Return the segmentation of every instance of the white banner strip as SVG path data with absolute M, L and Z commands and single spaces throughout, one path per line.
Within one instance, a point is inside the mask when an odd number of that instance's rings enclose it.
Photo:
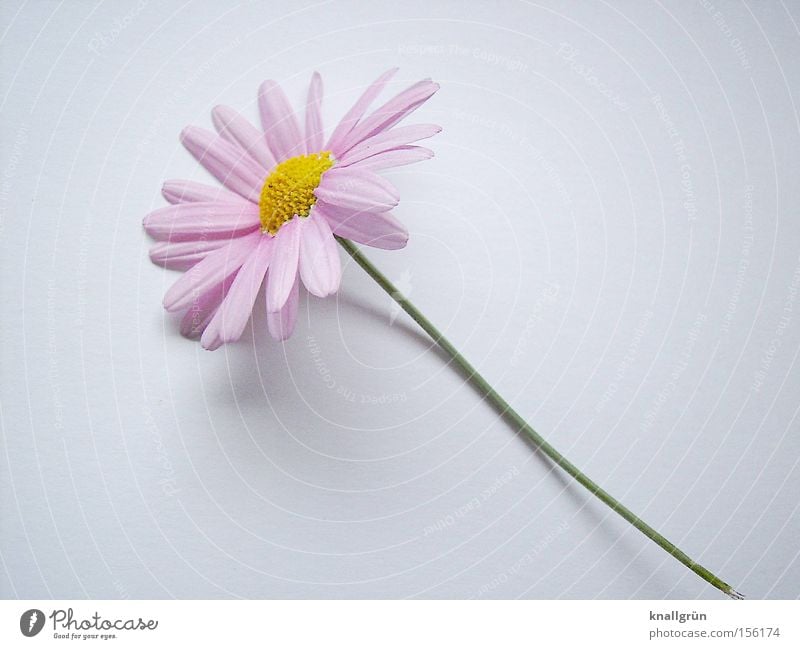
M 59 646 L 165 647 L 200 646 L 304 648 L 311 647 L 336 647 L 380 649 L 431 647 L 485 648 L 490 647 L 558 647 L 568 641 L 570 645 L 628 647 L 683 646 L 800 647 L 798 632 L 800 603 L 792 601 L 302 601 L 7 601 L 0 602 L 0 648 Z

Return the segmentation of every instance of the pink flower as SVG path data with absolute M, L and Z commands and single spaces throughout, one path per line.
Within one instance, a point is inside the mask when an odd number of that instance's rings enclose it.
M 369 114 L 365 112 L 397 70 L 393 68 L 374 81 L 341 120 L 325 145 L 321 116 L 322 80 L 316 72 L 310 82 L 303 129 L 281 88 L 273 81 L 264 81 L 258 92 L 263 133 L 230 107 L 218 106 L 211 112 L 218 135 L 197 127 L 187 127 L 181 134 L 182 143 L 197 160 L 224 185 L 225 189 L 185 180 L 167 181 L 161 191 L 170 205 L 149 213 L 144 220 L 144 229 L 158 242 L 150 251 L 151 260 L 168 268 L 186 271 L 165 294 L 164 307 L 169 311 L 185 311 L 180 332 L 190 337 L 199 337 L 206 350 L 240 339 L 262 285 L 265 289 L 268 327 L 273 337 L 282 341 L 292 334 L 296 320 L 301 280 L 308 292 L 321 298 L 337 292 L 342 271 L 334 235 L 384 249 L 404 248 L 408 238 L 406 228 L 388 211 L 399 203 L 398 192 L 376 171 L 428 159 L 434 152 L 411 143 L 437 134 L 441 127 L 430 124 L 396 127 L 399 122 L 430 98 L 440 86 L 428 79 L 415 83 Z

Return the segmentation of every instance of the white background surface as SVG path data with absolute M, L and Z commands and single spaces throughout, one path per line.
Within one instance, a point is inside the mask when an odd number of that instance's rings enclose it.
M 397 212 L 413 233 L 407 250 L 369 254 L 544 435 L 607 489 L 698 560 L 753 598 L 799 596 L 798 413 L 800 330 L 799 119 L 800 6 L 795 2 L 418 2 L 222 3 L 3 2 L 0 206 L 2 213 L 2 439 L 0 465 L 0 595 L 25 598 L 296 597 L 376 598 L 700 598 L 720 595 L 568 480 L 501 422 L 360 269 L 348 263 L 337 299 L 303 301 L 297 332 L 284 346 L 268 338 L 262 300 L 241 342 L 211 354 L 179 336 L 176 321 L 161 310 L 161 295 L 178 274 L 150 265 L 141 217 L 162 204 L 159 187 L 165 178 L 208 178 L 176 140 L 186 123 L 209 127 L 211 106 L 228 103 L 255 119 L 258 82 L 275 77 L 299 105 L 312 70 L 320 70 L 327 86 L 324 113 L 329 128 L 370 81 L 389 66 L 401 66 L 393 91 L 431 75 L 443 88 L 414 118 L 443 125 L 433 161 L 391 173 L 403 196 Z

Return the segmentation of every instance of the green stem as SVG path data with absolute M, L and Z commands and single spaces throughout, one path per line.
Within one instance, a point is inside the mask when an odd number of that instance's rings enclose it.
M 344 249 L 366 272 L 445 352 L 463 372 L 467 379 L 498 411 L 500 415 L 529 437 L 536 447 L 576 481 L 646 536 L 703 579 L 730 597 L 736 599 L 743 599 L 742 595 L 707 569 L 696 562 L 684 552 L 637 516 L 594 482 L 561 454 L 527 423 L 441 333 L 359 250 L 351 241 L 337 237 L 338 242 Z

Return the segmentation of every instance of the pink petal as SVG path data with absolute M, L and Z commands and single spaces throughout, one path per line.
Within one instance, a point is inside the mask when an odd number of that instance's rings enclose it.
M 221 283 L 213 287 L 202 294 L 194 301 L 181 320 L 180 331 L 183 336 L 193 339 L 199 338 L 209 323 L 228 292 L 236 274 L 236 272 Z
M 279 85 L 273 80 L 263 82 L 259 90 L 259 100 L 262 122 L 268 145 L 276 160 L 280 162 L 296 155 L 303 153 L 303 140 L 297 120 L 287 97 Z
M 221 347 L 223 343 L 221 339 L 217 336 L 215 339 L 207 341 L 203 348 L 208 351 L 214 351 Z
M 341 145 L 335 152 L 339 158 L 350 149 L 368 138 L 392 127 L 424 103 L 439 89 L 439 85 L 427 79 L 411 86 L 390 100 L 356 125 L 343 141 Z
M 255 251 L 247 258 L 236 276 L 226 297 L 203 333 L 201 343 L 204 347 L 215 346 L 218 342 L 225 343 L 239 340 L 250 317 L 254 303 L 260 289 L 270 261 L 274 242 L 272 237 L 262 236 Z
M 353 163 L 350 167 L 357 169 L 376 171 L 383 169 L 401 166 L 414 163 L 432 158 L 435 155 L 433 151 L 424 147 L 416 146 L 403 146 L 377 154 L 363 160 Z
M 368 170 L 353 168 L 340 168 L 336 167 L 325 173 L 320 184 L 314 192 L 318 199 L 330 204 L 358 211 L 364 210 L 383 211 L 390 209 L 398 204 L 399 196 L 396 190 L 389 181 Z
M 275 312 L 280 310 L 284 305 L 290 294 L 297 275 L 301 229 L 298 216 L 283 224 L 274 238 L 274 251 L 270 270 L 266 296 L 268 312 Z
M 162 194 L 166 200 L 172 204 L 194 202 L 246 202 L 240 195 L 220 187 L 216 187 L 189 180 L 171 180 L 165 182 L 162 187 Z
M 323 216 L 315 214 L 313 208 L 309 217 L 301 219 L 301 229 L 299 263 L 300 276 L 307 290 L 314 295 L 320 297 L 325 297 L 334 293 L 338 290 L 341 274 L 340 260 L 336 243 L 327 220 Z
M 221 136 L 233 144 L 241 147 L 259 164 L 265 174 L 275 165 L 275 161 L 268 147 L 264 133 L 255 128 L 251 123 L 232 108 L 220 105 L 212 109 L 212 119 L 215 127 Z
M 321 105 L 323 92 L 322 87 L 322 80 L 320 74 L 314 71 L 309 88 L 306 109 L 306 153 L 314 153 L 322 150 L 324 134 L 321 112 Z
M 257 164 L 237 147 L 208 131 L 197 127 L 187 127 L 182 131 L 181 138 L 184 145 L 202 165 L 227 187 L 254 203 L 258 203 L 264 178 L 257 168 Z
M 287 340 L 291 335 L 295 327 L 297 316 L 299 297 L 299 278 L 296 277 L 286 302 L 279 312 L 267 312 L 268 329 L 275 340 Z M 267 281 L 269 285 L 269 274 L 273 271 L 269 270 Z
M 336 155 L 338 155 L 341 145 L 348 134 L 363 116 L 369 106 L 374 100 L 393 76 L 397 72 L 398 68 L 392 68 L 383 74 L 368 87 L 335 128 L 325 148 L 332 151 Z
M 251 203 L 243 201 L 239 203 L 227 203 L 205 202 L 185 203 L 163 207 L 148 214 L 143 221 L 143 226 L 150 236 L 158 240 L 168 240 L 173 242 L 211 238 L 219 238 L 240 235 L 257 229 L 260 224 L 259 208 Z
M 149 254 L 152 262 L 174 270 L 186 270 L 198 263 L 212 251 L 222 247 L 229 242 L 224 239 L 207 239 L 203 240 L 179 242 L 175 243 L 165 242 L 155 244 L 150 250 Z
M 195 299 L 239 270 L 247 257 L 256 247 L 262 235 L 259 231 L 231 241 L 224 247 L 210 253 L 201 261 L 183 274 L 170 288 L 165 295 L 163 300 L 164 306 L 168 311 L 178 311 L 190 307 Z
M 408 232 L 404 226 L 388 212 L 354 212 L 340 209 L 317 202 L 314 208 L 327 219 L 335 235 L 374 247 L 390 250 L 403 248 L 408 242 Z
M 339 161 L 339 166 L 346 166 L 372 156 L 424 139 L 431 137 L 441 131 L 441 126 L 430 124 L 420 124 L 416 125 L 395 128 L 382 132 L 367 139 L 347 152 Z

